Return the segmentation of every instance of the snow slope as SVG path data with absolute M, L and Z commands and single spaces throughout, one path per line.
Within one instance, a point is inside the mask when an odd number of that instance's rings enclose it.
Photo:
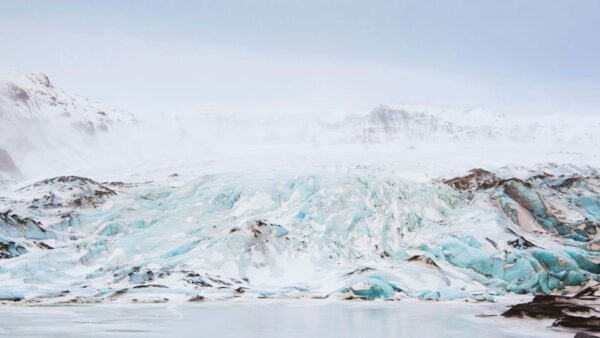
M 93 154 L 100 144 L 115 135 L 119 128 L 126 127 L 131 130 L 135 120 L 133 115 L 122 111 L 108 108 L 91 100 L 75 95 L 71 95 L 54 86 L 45 74 L 36 73 L 2 72 L 0 78 L 0 147 L 9 154 L 27 176 L 45 173 L 43 167 L 54 169 L 69 169 L 69 162 L 93 158 Z M 18 179 L 18 176 L 2 171 L 12 179 Z
M 241 168 L 252 162 L 261 162 L 264 169 L 275 166 L 315 164 L 389 165 L 406 167 L 421 172 L 428 167 L 442 168 L 440 175 L 457 174 L 474 167 L 492 169 L 509 164 L 530 166 L 542 162 L 553 162 L 598 165 L 599 160 L 595 145 L 600 141 L 597 131 L 600 125 L 598 116 L 538 116 L 528 117 L 504 115 L 484 110 L 445 109 L 416 105 L 382 106 L 361 115 L 346 115 L 341 112 L 337 115 L 325 116 L 311 114 L 293 115 L 282 112 L 247 115 L 239 112 L 200 111 L 157 114 L 132 114 L 107 107 L 88 99 L 66 93 L 53 85 L 46 75 L 10 72 L 0 74 L 0 147 L 8 153 L 24 178 L 33 181 L 52 176 L 71 174 L 99 176 L 109 172 L 132 173 L 132 168 L 159 168 L 177 163 L 178 167 L 192 163 L 213 161 Z M 9 177 L 13 183 L 22 179 L 19 175 L 9 174 L 0 167 L 3 176 Z

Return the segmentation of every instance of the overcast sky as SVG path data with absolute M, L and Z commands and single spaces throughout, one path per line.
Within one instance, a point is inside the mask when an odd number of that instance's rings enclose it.
M 329 113 L 365 111 L 378 104 L 410 103 L 454 107 L 483 107 L 505 112 L 555 113 L 564 112 L 600 113 L 600 1 L 484 1 L 327 1 L 323 0 L 273 1 L 27 1 L 0 2 L 0 69 L 45 72 L 58 85 L 71 92 L 135 112 L 208 108 L 225 110 Z

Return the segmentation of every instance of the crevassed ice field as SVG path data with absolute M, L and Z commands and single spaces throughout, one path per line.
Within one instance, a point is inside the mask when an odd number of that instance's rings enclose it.
M 143 116 L 116 110 L 56 88 L 44 74 L 6 73 L 0 85 L 0 242 L 0 298 L 4 303 L 30 305 L 97 303 L 180 303 L 190 301 L 253 299 L 455 300 L 490 303 L 507 296 L 572 293 L 594 284 L 599 277 L 600 175 L 596 148 L 600 119 L 592 116 L 550 117 L 537 120 L 503 115 L 483 110 L 450 110 L 422 106 L 376 107 L 368 113 L 323 120 L 319 116 L 267 115 L 256 117 L 212 112 Z

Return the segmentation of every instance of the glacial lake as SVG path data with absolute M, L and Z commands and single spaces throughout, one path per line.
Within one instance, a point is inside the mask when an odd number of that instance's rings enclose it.
M 13 337 L 76 337 L 80 336 L 177 337 L 303 337 L 506 337 L 572 337 L 574 333 L 552 328 L 551 321 L 508 319 L 497 316 L 480 316 L 499 314 L 507 304 L 471 304 L 456 302 L 440 302 L 406 301 L 394 302 L 278 300 L 264 300 L 244 301 L 230 300 L 195 303 L 133 304 L 116 304 L 45 306 L 0 305 L 0 336 Z

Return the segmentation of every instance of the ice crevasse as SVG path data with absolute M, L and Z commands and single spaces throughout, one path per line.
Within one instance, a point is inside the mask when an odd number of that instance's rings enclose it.
M 373 168 L 349 168 L 338 172 L 324 171 L 308 175 L 283 170 L 258 173 L 226 173 L 193 177 L 174 175 L 152 182 L 97 182 L 88 178 L 72 176 L 55 177 L 24 187 L 0 201 L 0 299 L 29 302 L 157 301 L 241 297 L 331 297 L 373 299 L 399 299 L 403 298 L 492 300 L 494 296 L 510 293 L 563 293 L 599 280 L 600 222 L 600 175 L 595 168 L 549 165 L 518 173 L 505 169 L 492 172 L 476 169 L 463 176 L 421 183 L 402 179 L 392 171 Z

